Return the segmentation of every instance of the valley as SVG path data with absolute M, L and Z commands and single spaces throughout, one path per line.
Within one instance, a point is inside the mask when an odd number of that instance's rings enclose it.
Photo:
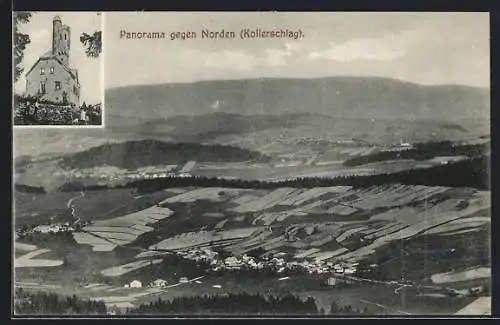
M 341 313 L 353 309 L 373 315 L 446 315 L 467 311 L 468 306 L 491 295 L 490 227 L 491 223 L 491 193 L 488 179 L 490 154 L 489 122 L 484 113 L 486 90 L 459 86 L 423 86 L 382 78 L 339 78 L 288 80 L 263 79 L 129 87 L 107 91 L 106 129 L 48 130 L 16 129 L 14 157 L 15 286 L 29 292 L 50 292 L 103 302 L 109 313 L 127 313 L 162 299 L 173 304 L 188 298 L 219 297 L 253 294 L 283 298 L 287 293 L 305 302 L 311 297 L 319 314 Z M 473 119 L 455 114 L 465 104 L 475 114 Z

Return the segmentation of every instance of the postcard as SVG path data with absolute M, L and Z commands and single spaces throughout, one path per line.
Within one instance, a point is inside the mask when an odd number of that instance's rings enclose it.
M 490 69 L 489 13 L 472 12 L 31 12 L 14 12 L 13 195 L 14 199 L 13 312 L 16 317 L 68 316 L 245 317 L 442 316 L 465 315 L 491 315 Z

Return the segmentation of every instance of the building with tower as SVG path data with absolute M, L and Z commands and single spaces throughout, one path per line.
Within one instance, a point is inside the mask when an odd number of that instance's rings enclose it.
M 51 50 L 42 55 L 26 73 L 26 87 L 25 96 L 35 97 L 40 99 L 65 105 L 70 105 L 79 106 L 80 96 L 80 85 L 78 77 L 78 70 L 70 68 L 70 59 L 71 31 L 69 26 L 63 25 L 60 17 L 56 15 L 53 19 L 53 26 Z

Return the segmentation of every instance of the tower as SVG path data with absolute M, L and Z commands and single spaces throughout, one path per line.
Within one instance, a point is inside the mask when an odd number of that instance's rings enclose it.
M 53 26 L 52 49 L 52 54 L 58 58 L 62 63 L 68 66 L 69 64 L 70 39 L 70 27 L 62 24 L 61 18 L 57 14 L 53 19 Z

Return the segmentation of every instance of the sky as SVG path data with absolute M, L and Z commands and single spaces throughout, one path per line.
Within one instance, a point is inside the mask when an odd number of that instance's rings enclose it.
M 489 47 L 489 13 L 416 13 L 313 12 L 309 13 L 236 12 L 107 12 L 105 16 L 104 51 L 105 55 L 105 88 L 134 85 L 207 80 L 271 77 L 309 78 L 341 75 L 390 77 L 427 85 L 458 84 L 482 87 L 489 87 L 490 68 Z M 301 30 L 305 37 L 298 39 L 239 39 L 240 28 L 283 29 Z M 167 39 L 133 39 L 119 38 L 122 30 L 129 32 L 166 32 Z M 235 31 L 237 39 L 201 39 L 201 29 Z M 193 31 L 197 33 L 197 39 L 169 40 L 170 33 Z
M 81 83 L 81 102 L 93 103 L 102 102 L 104 90 L 103 70 L 103 58 L 92 59 L 86 56 L 84 47 L 79 40 L 81 33 L 85 32 L 91 35 L 94 31 L 102 29 L 103 18 L 95 12 L 33 12 L 31 20 L 26 24 L 21 24 L 19 27 L 20 32 L 26 33 L 30 36 L 31 42 L 27 45 L 22 63 L 25 68 L 24 72 L 26 73 L 38 59 L 42 55 L 52 49 L 52 20 L 55 15 L 59 15 L 64 25 L 70 26 L 71 30 L 70 59 L 70 67 L 78 70 L 80 85 Z M 26 79 L 24 73 L 14 85 L 14 91 L 20 94 L 25 91 Z

